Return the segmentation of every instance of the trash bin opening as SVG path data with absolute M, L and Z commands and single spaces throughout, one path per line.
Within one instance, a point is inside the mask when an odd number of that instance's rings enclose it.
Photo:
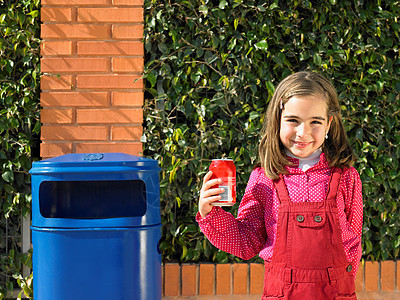
M 46 218 L 63 218 L 86 219 L 97 219 L 127 217 L 139 217 L 145 215 L 147 207 L 146 187 L 144 181 L 140 180 L 120 180 L 118 181 L 44 181 L 40 183 L 39 192 L 39 207 L 41 215 Z

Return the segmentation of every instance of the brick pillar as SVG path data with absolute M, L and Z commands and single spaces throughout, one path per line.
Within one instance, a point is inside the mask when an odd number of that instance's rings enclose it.
M 41 80 L 41 120 L 42 124 L 41 135 L 41 157 L 46 158 L 71 153 L 114 152 L 122 152 L 138 156 L 142 150 L 140 139 L 142 132 L 144 91 L 141 76 L 144 66 L 144 50 L 142 41 L 143 29 L 143 0 L 42 0 L 41 18 L 42 22 L 41 37 L 43 41 L 41 49 L 41 70 L 43 74 Z

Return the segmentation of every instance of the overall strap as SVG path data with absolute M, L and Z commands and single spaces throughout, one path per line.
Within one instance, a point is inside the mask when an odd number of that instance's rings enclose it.
M 332 169 L 332 173 L 330 179 L 329 185 L 328 186 L 328 190 L 326 196 L 326 201 L 332 201 L 336 203 L 336 197 L 340 182 L 341 177 L 343 172 L 343 169 L 336 167 Z
M 278 179 L 274 180 L 274 183 L 278 198 L 279 202 L 280 203 L 285 202 L 289 202 L 291 201 L 289 195 L 284 179 L 282 174 L 280 174 Z

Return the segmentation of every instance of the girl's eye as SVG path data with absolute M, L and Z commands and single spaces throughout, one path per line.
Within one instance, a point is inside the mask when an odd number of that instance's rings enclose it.
M 312 124 L 322 124 L 322 122 L 318 121 L 313 121 Z
M 297 122 L 297 120 L 295 119 L 288 119 L 285 121 L 290 122 Z

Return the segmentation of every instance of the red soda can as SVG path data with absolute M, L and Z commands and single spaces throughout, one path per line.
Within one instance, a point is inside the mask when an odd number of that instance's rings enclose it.
M 213 172 L 211 179 L 215 179 L 218 178 L 222 180 L 222 183 L 217 186 L 212 187 L 215 188 L 224 188 L 225 190 L 221 195 L 220 193 L 221 199 L 212 203 L 212 205 L 217 206 L 233 206 L 236 202 L 236 168 L 233 162 L 233 160 L 229 159 L 213 159 L 208 169 Z

